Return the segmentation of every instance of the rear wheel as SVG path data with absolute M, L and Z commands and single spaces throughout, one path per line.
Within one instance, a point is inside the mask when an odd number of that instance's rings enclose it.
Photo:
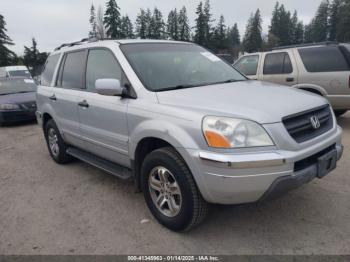
M 141 171 L 141 183 L 147 205 L 154 216 L 161 224 L 173 231 L 186 231 L 199 224 L 205 217 L 208 211 L 208 204 L 202 197 L 197 187 L 190 171 L 184 161 L 174 149 L 170 148 L 161 148 L 150 153 L 146 158 L 143 163 Z
M 348 110 L 335 110 L 334 112 L 337 117 L 339 117 L 345 114 L 345 112 L 346 114 Z
M 54 121 L 51 119 L 46 123 L 44 131 L 47 144 L 49 152 L 51 156 L 54 160 L 55 161 L 60 164 L 64 164 L 68 162 L 72 159 L 72 157 L 66 153 L 67 147 L 67 146 L 63 140 L 57 127 Z

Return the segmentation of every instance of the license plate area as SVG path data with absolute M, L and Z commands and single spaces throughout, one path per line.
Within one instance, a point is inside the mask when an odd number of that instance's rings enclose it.
M 337 162 L 337 152 L 335 149 L 318 158 L 318 172 L 317 177 L 319 178 L 323 178 L 336 168 Z

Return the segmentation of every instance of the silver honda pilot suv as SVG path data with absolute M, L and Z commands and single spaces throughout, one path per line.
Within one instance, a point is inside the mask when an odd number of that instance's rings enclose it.
M 49 151 L 53 159 L 60 164 L 66 164 L 72 157 L 82 160 L 122 179 L 133 179 L 137 188 L 143 192 L 147 205 L 154 216 L 161 224 L 174 231 L 188 230 L 202 221 L 208 210 L 209 203 L 236 204 L 255 202 L 274 198 L 316 178 L 322 178 L 336 168 L 337 161 L 342 157 L 341 129 L 337 124 L 332 110 L 326 99 L 307 92 L 273 84 L 249 80 L 230 65 L 207 50 L 195 44 L 169 41 L 133 40 L 111 40 L 105 41 L 87 40 L 59 46 L 48 58 L 37 92 L 37 118 L 43 128 Z

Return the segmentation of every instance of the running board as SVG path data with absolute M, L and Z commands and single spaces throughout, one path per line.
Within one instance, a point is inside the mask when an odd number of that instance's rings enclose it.
M 129 169 L 122 166 L 96 156 L 92 154 L 76 148 L 72 147 L 68 148 L 66 152 L 70 155 L 78 159 L 98 168 L 106 172 L 124 180 L 126 180 L 132 177 L 132 171 Z

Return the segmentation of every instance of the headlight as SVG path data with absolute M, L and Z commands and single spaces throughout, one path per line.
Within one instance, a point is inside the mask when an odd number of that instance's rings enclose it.
M 210 147 L 221 148 L 235 148 L 252 147 L 273 146 L 274 144 L 272 140 L 263 127 L 255 122 L 247 120 L 223 117 L 217 117 L 209 116 L 204 118 L 203 123 L 203 132 L 207 142 Z
M 9 110 L 16 110 L 21 108 L 16 104 L 0 104 L 0 110 L 6 111 Z

